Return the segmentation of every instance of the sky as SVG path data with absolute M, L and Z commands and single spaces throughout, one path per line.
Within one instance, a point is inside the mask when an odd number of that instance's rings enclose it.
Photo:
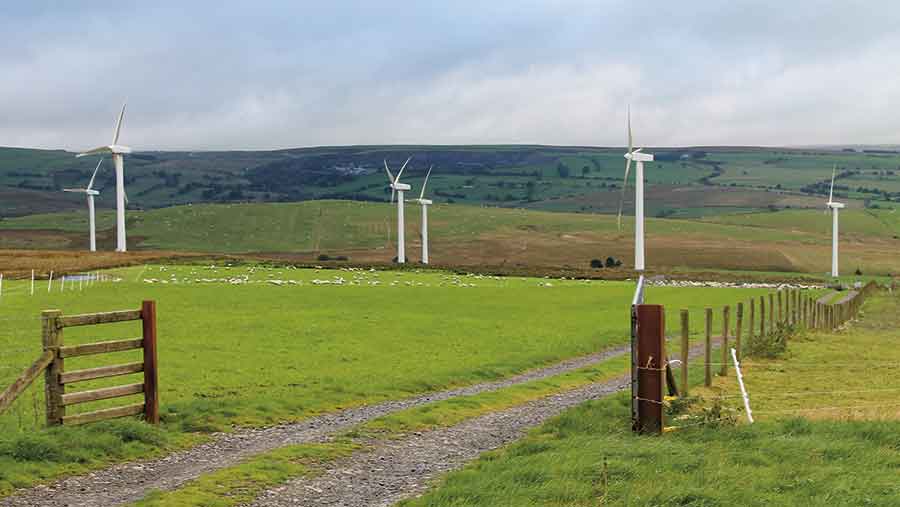
M 890 1 L 579 1 L 340 1 L 53 2 L 39 0 L 6 4 L 0 17 L 2 78 L 0 82 L 0 146 L 79 150 L 110 143 L 119 108 L 128 101 L 121 142 L 137 150 L 271 149 L 308 146 L 368 144 L 532 144 L 622 146 L 626 141 L 625 110 L 630 103 L 636 144 L 651 146 L 740 145 L 900 144 L 900 2 Z

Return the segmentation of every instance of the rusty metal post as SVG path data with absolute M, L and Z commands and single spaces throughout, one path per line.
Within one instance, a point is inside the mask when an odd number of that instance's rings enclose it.
M 641 433 L 660 433 L 664 425 L 664 413 L 663 400 L 666 383 L 665 373 L 666 365 L 664 308 L 659 305 L 637 305 L 638 366 L 638 424 L 636 430 Z

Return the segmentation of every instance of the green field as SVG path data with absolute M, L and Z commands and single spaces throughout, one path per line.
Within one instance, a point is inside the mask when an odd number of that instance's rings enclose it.
M 630 432 L 628 397 L 623 395 L 579 406 L 537 429 L 515 444 L 485 455 L 462 470 L 450 474 L 424 497 L 400 503 L 406 507 L 442 506 L 449 507 L 549 505 L 593 506 L 598 505 L 644 506 L 677 505 L 704 506 L 832 505 L 843 506 L 893 506 L 900 502 L 897 469 L 900 465 L 900 409 L 896 400 L 898 384 L 887 371 L 896 366 L 900 299 L 882 294 L 865 303 L 862 319 L 837 332 L 804 334 L 793 338 L 784 357 L 768 360 L 745 358 L 745 375 L 756 422 L 746 425 L 735 377 L 716 378 L 713 389 L 694 389 L 710 404 L 719 397 L 736 410 L 738 425 L 670 423 L 682 429 L 659 436 L 637 436 Z M 701 368 L 692 369 L 693 382 L 700 381 Z
M 5 386 L 40 353 L 40 309 L 59 308 L 66 314 L 136 308 L 144 298 L 158 301 L 160 374 L 163 430 L 139 438 L 98 436 L 117 432 L 115 424 L 35 433 L 43 406 L 41 390 L 32 387 L 0 421 L 0 490 L 109 461 L 157 452 L 161 446 L 182 445 L 194 441 L 192 435 L 236 425 L 264 425 L 299 419 L 340 408 L 502 377 L 531 368 L 627 343 L 632 283 L 462 276 L 441 273 L 317 270 L 239 266 L 142 266 L 115 271 L 122 281 L 82 289 L 46 292 L 47 281 L 41 281 L 32 297 L 28 281 L 5 282 L 0 307 L 0 342 L 4 350 L 0 384 Z M 655 288 L 650 301 L 687 307 L 698 322 L 704 306 L 732 302 L 763 291 L 740 289 L 692 289 Z M 136 324 L 123 323 L 93 329 L 67 328 L 64 338 L 66 345 L 137 335 Z M 130 352 L 111 357 L 67 361 L 67 369 L 128 361 Z M 103 381 L 86 382 L 84 388 L 110 385 Z M 102 402 L 82 409 L 100 408 L 114 402 Z M 676 326 L 677 315 L 672 313 L 669 326 Z
M 272 203 L 180 206 L 128 214 L 130 249 L 193 252 L 286 254 L 292 259 L 314 261 L 319 255 L 346 256 L 353 263 L 389 263 L 396 252 L 395 208 L 388 204 L 347 201 L 308 201 L 296 203 Z M 613 216 L 440 204 L 430 207 L 429 230 L 432 263 L 453 266 L 503 267 L 572 268 L 588 272 L 591 259 L 619 258 L 627 269 L 633 256 L 633 219 L 624 216 L 621 232 Z M 702 219 L 647 219 L 647 266 L 660 273 L 687 270 L 806 273 L 824 276 L 830 266 L 831 218 L 817 210 L 788 210 L 782 211 L 709 216 Z M 850 276 L 858 267 L 865 275 L 885 275 L 900 272 L 900 214 L 892 210 L 848 209 L 841 213 L 841 272 Z M 14 218 L 0 222 L 0 248 L 52 248 L 81 249 L 86 241 L 84 214 L 75 212 Z M 414 261 L 419 256 L 419 206 L 409 205 L 407 211 L 407 256 Z M 100 249 L 110 249 L 113 243 L 111 212 L 99 213 Z

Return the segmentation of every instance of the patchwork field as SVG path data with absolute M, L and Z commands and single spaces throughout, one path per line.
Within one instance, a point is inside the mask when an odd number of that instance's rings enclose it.
M 119 280 L 88 286 L 70 280 L 63 291 L 58 279 L 49 293 L 47 280 L 40 280 L 32 297 L 29 280 L 5 281 L 0 302 L 0 345 L 4 352 L 0 372 L 0 385 L 5 386 L 40 353 L 40 310 L 55 307 L 67 314 L 135 308 L 145 299 L 158 300 L 160 374 L 163 430 L 131 437 L 127 421 L 84 428 L 34 432 L 42 423 L 42 391 L 34 386 L 0 420 L 0 490 L 119 459 L 195 442 L 198 434 L 239 425 L 264 425 L 301 419 L 342 408 L 509 376 L 527 369 L 625 344 L 629 333 L 628 308 L 634 285 L 627 282 L 607 282 L 361 270 L 306 270 L 248 265 L 150 265 L 109 271 Z M 763 291 L 759 289 L 657 288 L 650 301 L 687 307 L 698 320 L 704 306 L 732 302 Z M 129 337 L 139 333 L 134 324 L 122 323 L 91 329 L 66 329 L 65 344 Z M 123 362 L 131 356 L 127 352 L 104 358 L 66 361 L 70 368 Z M 108 386 L 110 381 L 90 381 L 84 387 Z M 99 402 L 84 409 L 103 407 L 114 402 Z

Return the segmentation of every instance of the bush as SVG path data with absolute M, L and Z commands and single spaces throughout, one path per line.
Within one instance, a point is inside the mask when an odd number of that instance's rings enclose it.
M 860 268 L 858 267 L 855 272 L 856 277 L 857 276 L 861 276 L 863 274 Z
M 621 261 L 610 256 L 609 258 L 608 256 L 605 262 L 605 266 L 608 268 L 621 266 L 622 262 Z
M 604 264 L 602 260 L 598 259 L 591 259 L 590 264 L 591 268 L 598 269 L 603 268 Z
M 320 254 L 317 258 L 317 260 L 322 261 L 326 261 L 331 260 L 331 257 L 329 255 L 325 254 Z
M 755 333 L 752 338 L 748 341 L 746 350 L 747 356 L 759 358 L 777 358 L 787 350 L 787 339 L 797 333 L 797 329 L 795 326 L 783 324 L 777 324 L 775 330 L 769 332 L 765 337 Z

